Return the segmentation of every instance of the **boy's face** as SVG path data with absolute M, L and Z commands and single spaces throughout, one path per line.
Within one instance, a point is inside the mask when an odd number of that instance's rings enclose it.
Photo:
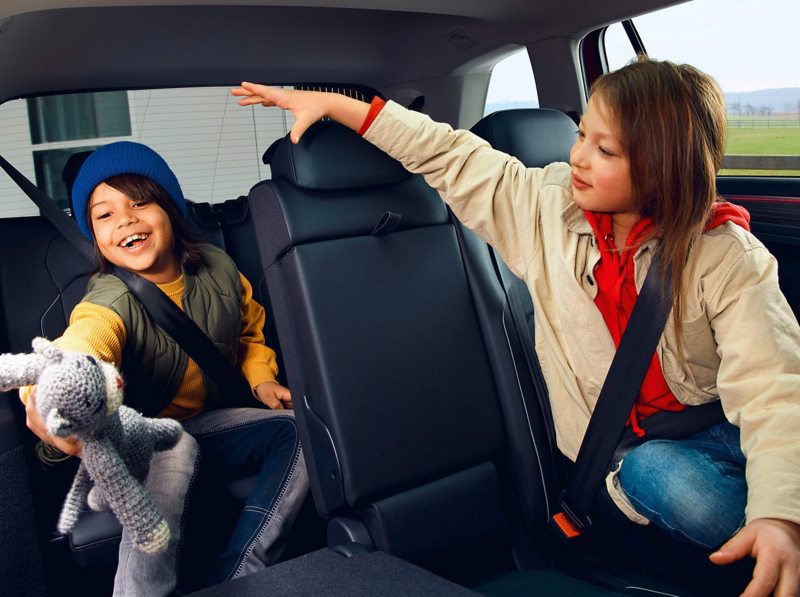
M 91 195 L 89 205 L 89 216 L 95 241 L 101 253 L 109 262 L 134 272 L 155 283 L 162 284 L 176 281 L 182 275 L 179 263 L 173 249 L 174 241 L 171 223 L 166 212 L 154 200 L 134 200 L 102 182 Z
M 573 198 L 577 205 L 587 211 L 634 215 L 635 209 L 630 172 L 629 160 L 622 152 L 620 144 L 617 140 L 607 112 L 599 101 L 590 98 L 580 124 L 578 137 L 570 153 L 573 181 Z

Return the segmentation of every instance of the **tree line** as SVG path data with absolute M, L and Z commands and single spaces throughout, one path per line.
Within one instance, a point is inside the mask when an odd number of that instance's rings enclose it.
M 741 116 L 754 116 L 758 114 L 769 117 L 776 107 L 769 105 L 756 106 L 749 103 L 742 104 L 741 101 L 729 103 L 727 109 L 730 114 Z M 788 113 L 797 111 L 800 116 L 800 99 L 797 99 L 795 103 L 789 102 L 785 102 L 784 107 L 784 112 Z

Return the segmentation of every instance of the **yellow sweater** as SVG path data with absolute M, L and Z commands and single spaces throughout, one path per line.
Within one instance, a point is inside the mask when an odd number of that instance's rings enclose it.
M 110 309 L 84 302 L 77 305 L 70 316 L 70 325 L 62 336 L 53 342 L 63 349 L 83 352 L 120 367 L 122 354 L 127 338 L 127 333 L 121 318 Z M 255 388 L 263 382 L 274 381 L 278 371 L 274 351 L 264 345 L 263 327 L 265 320 L 265 311 L 252 297 L 252 288 L 244 276 L 240 273 L 242 292 L 241 308 L 242 330 L 238 347 L 238 355 L 241 372 L 255 393 Z M 190 358 L 183 381 L 171 403 L 158 416 L 181 420 L 189 418 L 201 412 L 204 406 L 205 394 L 200 367 Z M 182 310 L 181 298 L 184 291 L 184 281 L 182 275 L 177 281 L 157 286 Z M 32 387 L 20 389 L 20 396 L 25 403 Z

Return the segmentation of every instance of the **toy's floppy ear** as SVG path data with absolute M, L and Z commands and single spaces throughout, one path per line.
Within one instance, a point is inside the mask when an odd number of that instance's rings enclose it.
M 37 383 L 39 375 L 48 364 L 47 359 L 39 354 L 5 354 L 0 356 L 0 391 L 5 391 L 29 385 L 33 385 Z
M 48 414 L 46 418 L 46 427 L 49 434 L 55 437 L 65 438 L 71 435 L 73 427 L 72 422 L 62 416 L 57 409 L 52 409 Z
M 100 361 L 99 364 L 104 375 L 106 388 L 106 414 L 110 415 L 117 411 L 123 402 L 124 387 L 124 383 L 120 374 L 112 364 Z
M 37 337 L 31 342 L 35 353 L 37 353 L 45 357 L 48 361 L 56 363 L 61 361 L 63 354 L 61 350 L 55 345 L 49 341 L 41 337 Z

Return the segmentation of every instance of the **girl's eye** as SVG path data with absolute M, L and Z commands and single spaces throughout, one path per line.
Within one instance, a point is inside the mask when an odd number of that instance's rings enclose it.
M 585 135 L 582 130 L 578 130 L 577 133 L 578 137 L 580 138 L 584 138 L 585 136 Z
M 614 154 L 606 150 L 602 147 L 598 147 L 599 151 L 604 155 L 608 157 L 614 157 Z

